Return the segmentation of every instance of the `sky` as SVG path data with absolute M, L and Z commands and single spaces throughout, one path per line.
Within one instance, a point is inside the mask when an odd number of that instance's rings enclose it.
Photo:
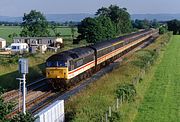
M 0 16 L 23 16 L 24 13 L 29 13 L 30 10 L 34 9 L 40 11 L 45 14 L 58 14 L 79 13 L 87 13 L 94 14 L 97 10 L 97 9 L 103 7 L 101 6 L 107 7 L 112 4 L 115 4 L 123 8 L 123 7 L 127 8 L 129 13 L 132 14 L 148 14 L 169 13 L 173 14 L 177 13 L 180 13 L 180 0 L 0 0 Z

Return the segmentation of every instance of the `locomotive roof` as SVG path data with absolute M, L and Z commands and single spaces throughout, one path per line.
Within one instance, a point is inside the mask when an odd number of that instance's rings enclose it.
M 58 53 L 53 55 L 46 60 L 49 61 L 54 61 L 52 60 L 57 61 L 65 61 L 74 59 L 78 58 L 83 57 L 90 54 L 94 52 L 94 50 L 88 47 L 79 47 L 81 48 L 76 48 L 69 50 Z
M 88 47 L 78 47 L 80 48 L 75 48 L 67 51 L 72 53 L 71 56 L 74 57 L 75 55 L 76 59 L 78 57 L 82 57 L 90 54 L 94 52 L 94 50 Z

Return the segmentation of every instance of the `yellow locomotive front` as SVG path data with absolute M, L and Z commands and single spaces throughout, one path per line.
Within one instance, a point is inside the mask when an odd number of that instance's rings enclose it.
M 62 79 L 67 80 L 68 78 L 68 60 L 64 58 L 63 57 L 63 56 L 58 55 L 55 55 L 51 56 L 51 57 L 47 59 L 46 64 L 46 78 L 53 79 Z
M 49 78 L 53 78 L 64 79 L 68 79 L 68 68 L 66 67 L 59 67 L 61 68 L 57 67 L 47 67 L 46 70 L 46 77 Z

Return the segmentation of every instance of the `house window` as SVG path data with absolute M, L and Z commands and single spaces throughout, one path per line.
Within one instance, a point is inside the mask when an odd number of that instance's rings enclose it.
M 40 44 L 40 39 L 37 39 L 37 43 Z
M 25 43 L 28 43 L 28 41 L 29 40 L 25 39 Z

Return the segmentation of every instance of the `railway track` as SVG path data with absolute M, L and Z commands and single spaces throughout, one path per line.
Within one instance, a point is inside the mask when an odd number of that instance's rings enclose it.
M 66 100 L 71 96 L 79 92 L 91 83 L 97 80 L 106 73 L 111 71 L 117 67 L 118 67 L 120 60 L 121 62 L 123 58 L 132 53 L 148 45 L 154 38 L 150 38 L 148 42 L 145 42 L 132 50 L 125 55 L 121 57 L 117 60 L 112 63 L 108 66 L 99 71 L 91 77 L 76 84 L 76 86 L 71 87 L 68 91 L 60 92 L 56 92 L 49 88 L 48 84 L 45 83 L 46 79 L 45 78 L 35 82 L 27 86 L 28 90 L 28 93 L 26 99 L 26 106 L 27 110 L 28 110 L 35 115 L 36 114 L 41 110 L 53 102 L 57 100 L 63 99 Z M 16 99 L 14 98 L 18 98 L 18 91 L 14 90 L 4 94 L 4 98 L 6 98 L 6 101 L 10 101 Z M 15 110 L 9 115 L 6 117 L 11 117 L 13 116 L 21 110 L 22 110 L 22 107 L 18 108 L 20 107 L 16 106 Z M 9 98 L 7 97 L 10 96 Z M 14 95 L 16 96 L 13 96 Z M 20 103 L 21 105 L 21 102 Z
M 27 89 L 28 93 L 27 94 L 31 93 L 33 91 L 41 87 L 47 83 L 43 82 L 44 80 L 45 82 L 46 78 L 42 78 L 38 80 L 28 85 L 27 84 Z M 18 99 L 19 95 L 19 90 L 12 90 L 10 91 L 5 93 L 1 96 L 3 97 L 5 101 L 13 101 L 17 99 Z

